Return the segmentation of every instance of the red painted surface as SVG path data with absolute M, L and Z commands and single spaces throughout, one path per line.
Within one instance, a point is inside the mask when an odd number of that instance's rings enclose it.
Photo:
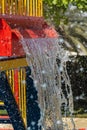
M 0 119 L 9 119 L 9 116 L 0 116 Z
M 21 56 L 21 57 L 25 55 L 25 53 L 23 49 L 23 47 L 20 41 L 20 40 L 22 37 L 22 36 L 18 30 L 17 29 L 13 29 L 12 32 L 12 48 L 11 52 L 12 50 L 12 55 L 16 57 L 17 56 Z
M 0 56 L 10 56 L 11 54 L 11 46 L 12 48 L 11 39 L 11 30 L 8 24 L 2 19 L 0 19 Z
M 20 40 L 22 37 L 25 38 L 57 38 L 58 36 L 58 35 L 54 28 L 49 26 L 44 20 L 42 17 L 34 17 L 20 16 L 16 16 L 0 15 L 0 56 L 13 56 L 15 57 L 20 56 L 24 56 L 25 54 L 25 52 L 24 51 L 21 43 Z
M 14 72 L 14 95 L 17 103 L 18 105 L 19 99 L 19 88 L 18 84 L 19 86 L 18 79 L 18 69 L 15 69 Z
M 29 29 L 27 28 L 36 29 L 42 29 L 42 25 L 43 26 L 45 22 L 44 23 L 44 18 L 42 17 L 36 17 L 26 16 L 12 15 L 8 16 L 10 15 L 0 15 L 0 19 L 1 18 L 5 19 L 7 23 L 12 29 L 16 28 L 20 28 L 25 29 L 25 28 Z
M 78 130 L 87 130 L 86 128 L 81 128 Z

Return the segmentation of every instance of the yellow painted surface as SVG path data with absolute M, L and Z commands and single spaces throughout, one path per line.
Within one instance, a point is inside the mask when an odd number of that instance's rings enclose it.
M 0 14 L 11 14 L 16 15 L 14 14 L 21 15 L 32 16 L 36 16 L 41 17 L 43 15 L 43 11 L 42 0 L 0 0 L 0 8 L 1 6 L 0 10 Z
M 21 67 L 27 66 L 27 63 L 26 58 L 15 58 L 17 59 L 12 59 L 8 60 L 0 61 L 0 71 L 2 71 L 16 68 Z
M 27 124 L 26 121 L 26 88 L 25 77 L 26 77 L 25 73 L 25 69 L 23 68 L 22 67 L 20 71 L 21 77 L 21 89 L 20 87 L 21 91 L 21 106 L 23 107 L 21 107 L 23 119 L 24 119 L 25 124 Z
M 2 0 L 0 1 L 1 5 L 1 13 L 4 14 L 5 12 L 5 0 Z
M 0 101 L 0 106 L 4 106 L 4 102 Z

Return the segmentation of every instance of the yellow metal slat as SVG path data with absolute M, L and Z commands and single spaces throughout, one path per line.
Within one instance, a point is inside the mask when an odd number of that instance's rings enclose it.
M 5 14 L 5 13 L 10 14 L 27 15 L 28 16 L 42 16 L 43 14 L 43 9 L 42 0 L 1 0 L 0 3 L 0 13 Z
M 37 9 L 38 13 L 37 11 L 37 16 L 39 16 L 39 0 L 38 0 Z
M 11 0 L 10 5 L 10 14 L 13 14 L 13 0 Z
M 23 101 L 22 96 L 22 81 L 21 83 L 22 79 L 22 71 L 21 68 L 19 74 L 20 72 L 20 89 L 19 87 L 20 91 L 19 89 L 20 93 L 19 91 L 20 95 L 19 98 L 20 108 L 21 114 L 23 118 L 23 111 L 22 113 L 23 109 L 23 107 L 22 103 L 23 105 L 22 101 L 23 103 L 22 99 Z
M 4 102 L 2 101 L 0 101 L 0 106 L 4 106 Z
M 6 72 L 7 78 L 8 76 L 8 69 Z
M 7 0 L 4 0 L 4 12 L 6 15 L 7 7 L 6 6 Z
M 18 76 L 19 88 L 19 108 L 21 112 L 21 80 L 20 69 L 18 72 Z
M 12 75 L 11 82 L 13 94 L 14 92 L 14 70 L 12 68 L 11 73 L 11 77 Z
M 24 93 L 26 93 L 24 92 L 24 86 L 23 86 L 23 82 L 22 82 L 23 81 L 23 76 L 24 76 L 22 68 L 20 68 L 19 72 L 18 72 L 18 80 L 19 80 L 19 108 L 20 108 L 21 113 L 22 116 L 26 125 L 26 116 L 25 116 L 25 113 L 26 113 L 25 109 L 24 109 L 24 106 L 26 103 L 25 104 Z M 27 107 L 25 106 L 25 107 Z M 24 77 L 25 78 L 25 77 Z
M 12 75 L 11 70 L 8 70 L 8 80 L 12 90 L 13 87 L 12 84 L 12 77 L 13 79 Z
M 22 80 L 23 82 L 22 81 L 23 87 L 23 116 L 25 122 L 25 99 L 24 95 L 25 97 L 24 93 L 25 89 L 24 82 L 24 75 Z M 23 71 L 22 72 L 23 74 Z
M 21 0 L 21 14 L 22 16 L 24 11 L 22 10 L 24 9 L 23 0 Z
M 35 9 L 37 9 L 35 11 L 36 15 L 34 16 L 37 16 L 38 12 L 37 14 L 38 10 L 38 5 L 37 7 L 38 3 L 37 5 L 38 1 L 39 0 L 36 0 L 36 5 L 35 3 L 36 7 Z
M 22 14 L 26 15 L 27 7 L 27 5 L 26 0 L 24 0 L 24 4 L 23 2 L 24 8 L 24 13 Z
M 40 16 L 43 16 L 43 7 L 42 0 L 40 0 Z
M 26 13 L 28 17 L 29 15 L 30 7 L 29 0 L 25 1 L 27 2 L 27 7 L 26 5 L 27 9 L 27 13 Z
M 23 93 L 22 80 L 22 68 L 20 74 L 21 72 L 21 105 L 22 115 L 23 117 Z
M 2 11 L 2 14 L 5 14 L 5 0 L 2 0 L 2 5 L 1 3 L 2 9 L 1 7 Z
M 11 5 L 12 10 L 12 14 L 15 15 L 16 13 L 16 9 L 15 11 L 16 5 L 15 4 L 15 0 L 12 0 Z
M 2 4 L 0 0 L 0 14 L 2 13 L 2 9 L 1 8 L 2 8 Z
M 19 77 L 19 107 L 21 111 L 22 116 L 24 120 L 25 124 L 27 124 L 26 121 L 27 123 L 26 110 L 26 89 L 25 76 L 25 68 L 20 68 Z
M 15 0 L 15 14 L 17 14 L 18 10 L 18 4 L 17 0 Z
M 23 67 L 23 89 L 24 87 L 23 94 L 23 100 L 24 98 L 23 102 L 24 100 L 23 107 L 23 115 L 25 124 L 27 124 L 26 120 L 27 122 L 26 117 L 26 89 L 25 76 L 26 78 L 25 73 L 25 69 Z
M 24 118 L 23 112 L 24 113 L 23 111 L 25 110 L 23 110 L 24 102 L 23 89 L 23 72 L 21 68 L 21 101 L 22 109 L 21 107 L 22 111 L 22 117 Z
M 36 3 L 35 0 L 32 0 L 33 8 L 32 12 L 33 10 L 32 14 L 33 12 L 33 16 L 35 16 L 35 10 L 36 6 L 35 8 Z
M 38 0 L 38 7 L 39 9 L 38 16 L 42 16 L 42 0 Z
M 8 70 L 7 69 L 6 74 L 8 81 L 10 84 L 11 86 L 10 79 L 10 70 Z
M 8 14 L 10 14 L 10 0 L 7 0 L 6 3 L 7 8 L 6 6 L 7 9 L 6 12 Z
M 21 0 L 18 0 L 18 14 L 21 15 Z
M 38 15 L 39 17 L 42 16 L 43 13 L 42 12 L 43 8 L 42 10 L 42 0 L 38 0 L 38 8 L 37 6 L 38 10 Z
M 11 70 L 6 70 L 6 74 L 8 79 L 8 81 L 11 87 L 13 94 L 14 92 L 14 70 L 13 69 Z
M 29 5 L 29 10 L 30 8 L 29 12 L 29 16 L 32 16 L 32 0 L 30 0 Z

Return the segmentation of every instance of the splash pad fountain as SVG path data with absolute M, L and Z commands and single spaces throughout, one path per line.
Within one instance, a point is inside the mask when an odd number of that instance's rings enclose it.
M 29 97 L 27 92 L 29 89 L 24 89 L 17 94 L 14 93 L 20 89 L 18 88 L 22 89 L 23 88 L 18 86 L 20 86 L 19 82 L 14 85 L 15 90 L 12 95 L 13 95 L 12 99 L 13 98 L 15 97 L 14 101 L 17 106 L 18 103 L 20 110 L 23 112 L 21 116 L 20 111 L 17 111 L 13 110 L 20 115 L 18 119 L 22 121 L 20 122 L 22 123 L 16 122 L 17 124 L 15 127 L 15 121 L 13 120 L 17 119 L 13 116 L 11 117 L 10 111 L 11 109 L 8 109 L 8 113 L 13 123 L 13 126 L 15 130 L 24 130 L 26 129 L 31 130 L 35 129 L 36 130 L 42 130 L 40 129 L 49 130 L 59 130 L 68 129 L 63 123 L 61 113 L 62 106 L 63 108 L 65 116 L 66 116 L 66 112 L 69 111 L 71 115 L 73 111 L 73 103 L 72 92 L 70 83 L 69 78 L 67 74 L 66 67 L 66 62 L 68 58 L 67 54 L 61 46 L 60 40 L 58 35 L 54 28 L 49 26 L 44 20 L 42 17 L 42 1 L 35 1 L 30 0 L 30 4 L 29 1 L 28 0 L 22 1 L 17 1 L 12 0 L 10 4 L 7 0 L 6 2 L 3 0 L 1 4 L 2 9 L 1 7 L 0 24 L 1 28 L 0 29 L 1 30 L 0 49 L 1 51 L 0 56 L 2 56 L 2 59 L 8 61 L 6 60 L 13 59 L 17 62 L 20 62 L 20 58 L 26 57 L 27 61 L 27 63 L 26 62 L 26 61 L 22 59 L 22 66 L 21 63 L 15 67 L 14 65 L 9 68 L 14 70 L 14 69 L 18 67 L 16 75 L 16 79 L 19 78 L 18 74 L 24 72 L 19 72 L 19 68 L 22 67 L 27 66 L 27 64 L 31 67 L 32 71 L 32 76 L 28 73 L 28 69 L 26 69 L 26 71 L 24 78 L 20 79 L 22 81 L 26 79 L 27 84 L 26 82 L 22 82 L 29 88 L 28 82 L 27 82 L 27 78 L 32 79 L 33 76 L 35 86 L 38 91 L 38 101 L 41 111 L 40 113 L 41 117 L 35 122 L 34 120 L 29 122 L 31 124 L 28 124 L 28 119 L 27 112 L 30 108 L 29 109 L 28 103 L 30 103 L 29 99 L 30 99 L 30 100 L 34 98 L 30 93 L 30 98 Z M 31 113 L 28 114 L 30 114 L 32 118 L 32 110 L 33 112 L 35 117 L 34 119 L 37 118 L 33 108 L 34 104 L 37 103 L 37 99 L 35 102 L 32 102 L 33 105 L 31 109 Z M 6 69 L 6 67 L 1 66 L 1 71 L 8 69 L 9 69 L 8 65 Z M 21 104 L 22 101 L 25 105 L 27 104 L 27 107 L 24 108 L 24 106 L 20 108 Z M 21 93 L 24 95 L 22 100 L 21 101 L 21 97 L 19 93 Z M 22 16 L 22 15 L 26 15 L 29 14 L 29 16 Z M 21 5 L 21 9 L 19 6 L 17 5 Z M 8 106 L 11 108 L 11 104 Z M 37 123 L 37 126 L 35 126 L 35 123 Z M 7 31 L 8 33 L 9 31 L 8 36 L 7 35 Z M 16 9 L 18 10 L 16 13 Z M 17 61 L 15 60 L 19 58 Z M 64 85 L 64 89 L 63 91 L 63 87 Z M 28 74 L 31 76 L 26 75 Z M 29 4 L 29 6 L 26 5 Z M 16 82 L 15 79 L 14 82 Z M 32 89 L 31 92 L 32 94 Z
M 59 42 L 59 39 L 55 38 L 48 38 L 44 39 L 43 38 L 39 39 L 23 39 L 22 44 L 23 42 L 24 49 L 26 53 L 27 58 L 27 62 L 28 62 L 32 69 L 32 74 L 36 88 L 37 88 L 38 92 L 39 101 L 42 112 L 42 124 L 44 128 L 44 130 L 50 130 L 48 129 L 57 130 L 69 129 L 64 126 L 63 125 L 62 117 L 61 114 L 61 110 L 62 104 L 63 106 L 65 111 L 64 113 L 68 112 L 67 111 L 71 114 L 73 113 L 73 103 L 72 92 L 70 83 L 68 75 L 66 69 L 66 62 L 68 59 L 67 53 L 64 50 L 61 46 Z M 66 84 L 65 85 L 64 88 L 62 88 L 62 83 Z M 65 89 L 65 92 L 66 94 L 64 94 L 63 89 Z M 64 96 L 66 95 L 66 97 Z

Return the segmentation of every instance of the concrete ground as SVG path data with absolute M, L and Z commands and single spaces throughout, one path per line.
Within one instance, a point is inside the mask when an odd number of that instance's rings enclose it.
M 0 130 L 13 130 L 13 128 L 11 124 L 0 124 Z
M 75 118 L 73 119 L 75 124 L 75 129 L 74 130 L 79 130 L 80 128 L 87 128 L 87 118 Z M 11 124 L 0 124 L 0 130 L 13 130 L 13 128 Z M 66 125 L 67 123 L 69 127 L 68 130 L 73 130 L 73 127 L 71 122 L 70 118 L 65 118 L 67 119 L 63 118 L 63 122 L 64 121 Z M 86 130 L 87 129 L 85 129 L 85 130 Z
M 75 118 L 73 119 L 74 121 L 76 130 L 80 129 L 81 128 L 87 128 L 87 118 Z M 70 118 L 63 119 L 63 121 L 67 123 L 68 123 L 69 129 L 70 130 L 74 129 L 73 128 Z

